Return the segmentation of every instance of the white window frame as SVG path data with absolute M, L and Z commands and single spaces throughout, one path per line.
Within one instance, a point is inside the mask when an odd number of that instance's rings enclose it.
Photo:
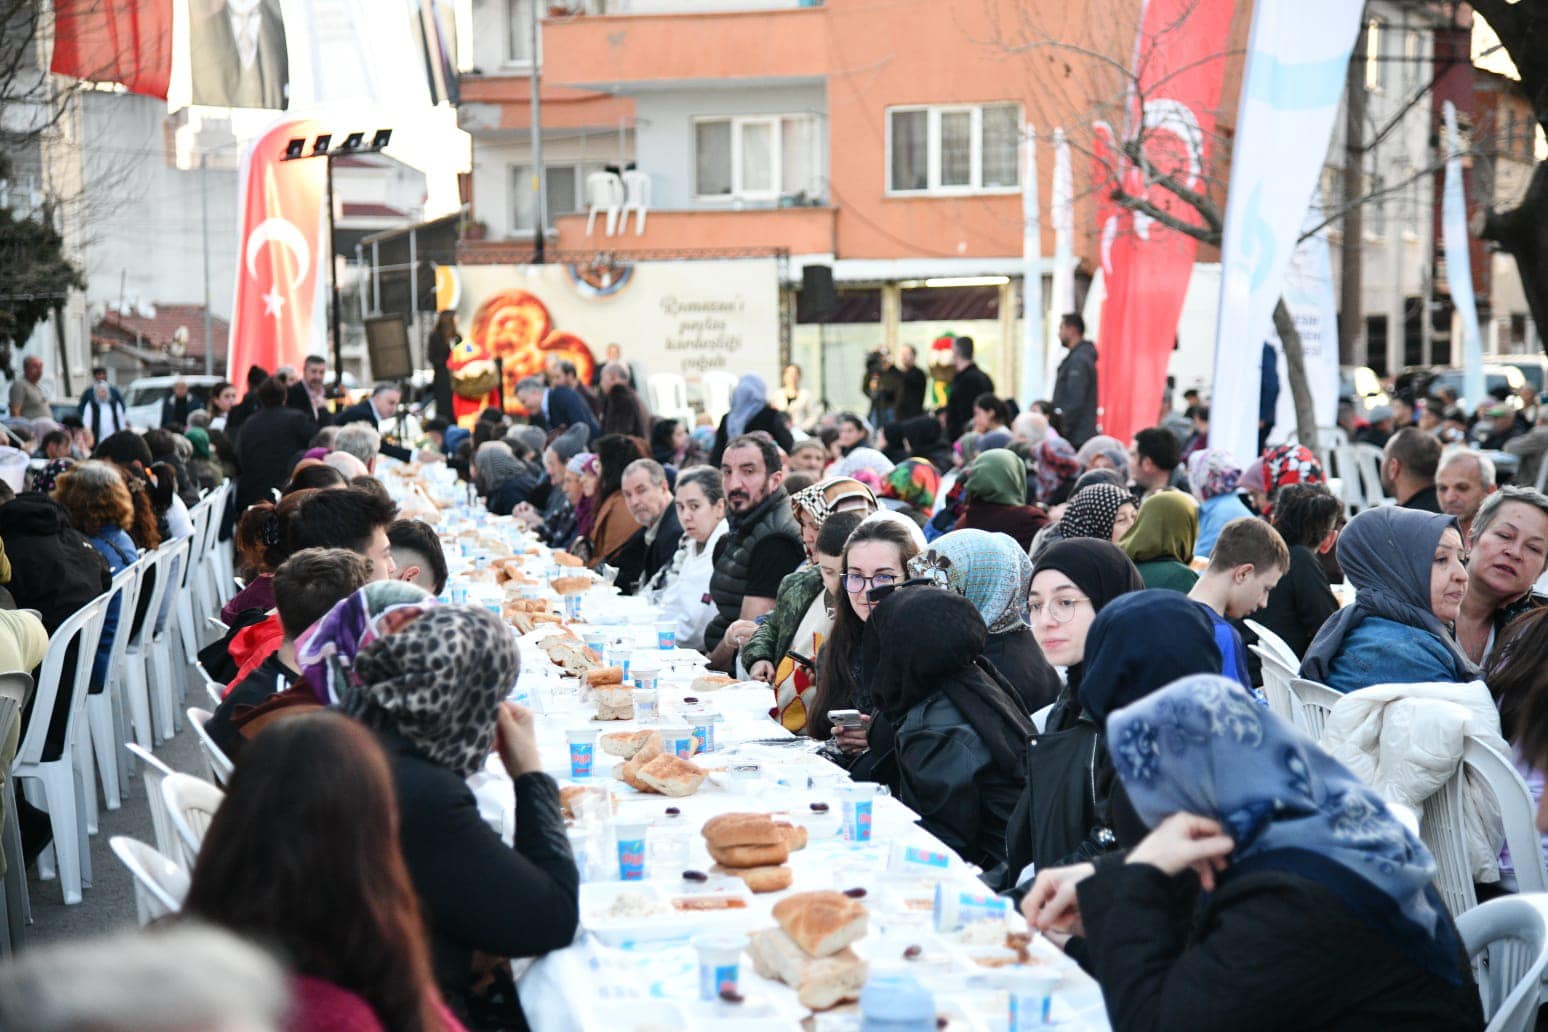
M 515 56 L 510 52 L 517 28 L 512 22 L 512 9 L 516 0 L 502 0 L 503 9 L 501 15 L 506 30 L 502 43 L 501 68 L 506 69 L 531 70 L 535 60 L 541 65 L 542 33 L 539 29 L 537 44 L 539 49 L 539 54 L 523 57 Z M 546 0 L 530 0 L 530 7 L 538 12 L 540 19 L 543 11 L 540 5 Z M 524 39 L 530 35 L 530 24 L 524 21 L 520 28 Z
M 707 204 L 743 201 L 778 201 L 781 197 L 805 188 L 806 184 L 784 184 L 783 126 L 787 120 L 796 121 L 812 118 L 809 113 L 786 112 L 754 115 L 715 115 L 695 116 L 691 119 L 694 175 L 693 197 L 696 202 Z M 727 194 L 700 194 L 697 180 L 698 150 L 698 126 L 710 123 L 729 123 L 731 127 L 730 153 L 731 163 L 731 191 Z M 743 164 L 743 134 L 746 128 L 755 125 L 766 126 L 770 132 L 770 173 L 771 189 L 751 189 L 746 186 L 746 170 Z M 820 153 L 814 153 L 814 163 L 820 163 Z
M 602 164 L 579 161 L 544 162 L 543 190 L 547 192 L 550 172 L 555 169 L 573 169 L 576 175 L 575 186 L 577 206 L 574 211 L 566 212 L 547 211 L 549 224 L 544 230 L 555 231 L 555 220 L 562 215 L 583 214 L 588 210 L 585 176 L 602 169 Z M 532 233 L 536 227 L 531 225 L 516 225 L 517 208 L 515 191 L 528 189 L 525 185 L 518 185 L 518 170 L 527 170 L 529 175 L 532 166 L 529 159 L 525 161 L 513 161 L 506 164 L 507 183 L 513 193 L 508 196 L 509 228 L 510 233 Z
M 1023 123 L 1022 106 L 1017 102 L 1007 100 L 967 104 L 919 105 L 898 105 L 885 108 L 884 195 L 900 197 L 985 195 L 1019 195 L 1022 191 L 1020 177 L 1024 170 L 1019 167 L 1019 146 L 1018 151 L 1017 185 L 1009 186 L 983 186 L 983 112 L 985 108 L 1011 105 L 1016 108 L 1018 130 Z M 927 117 L 927 185 L 921 189 L 895 189 L 892 184 L 892 120 L 894 114 L 923 111 Z M 942 185 L 941 180 L 941 118 L 943 114 L 965 112 L 971 115 L 970 142 L 970 182 L 965 185 Z

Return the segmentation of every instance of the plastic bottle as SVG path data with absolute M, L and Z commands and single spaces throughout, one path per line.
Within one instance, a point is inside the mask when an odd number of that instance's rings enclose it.
M 901 974 L 874 975 L 867 982 L 861 994 L 861 1032 L 933 1032 L 936 1028 L 936 1012 L 932 994 L 923 988 L 913 976 Z

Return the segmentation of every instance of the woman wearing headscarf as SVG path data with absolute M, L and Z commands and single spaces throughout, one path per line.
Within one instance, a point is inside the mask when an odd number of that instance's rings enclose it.
M 1278 492 L 1282 487 L 1293 484 L 1326 484 L 1326 478 L 1322 465 L 1313 452 L 1305 446 L 1291 443 L 1269 449 L 1245 471 L 1242 478 L 1244 487 L 1250 493 L 1261 485 L 1262 498 L 1253 497 L 1264 516 L 1271 516 L 1274 502 Z M 1261 473 L 1252 476 L 1254 466 L 1261 466 Z
M 866 446 L 859 446 L 848 451 L 831 469 L 831 476 L 854 478 L 864 483 L 874 491 L 878 491 L 884 479 L 895 469 L 895 464 L 880 450 Z
M 208 431 L 202 428 L 194 427 L 185 431 L 184 436 L 192 447 L 192 456 L 187 463 L 188 472 L 195 482 L 198 489 L 202 491 L 212 490 L 224 481 L 225 473 L 218 461 L 214 460 Z
M 1111 753 L 1128 800 L 1150 833 L 1121 862 L 1045 872 L 1024 905 L 1032 922 L 1045 931 L 1080 923 L 1113 1029 L 1364 1028 L 1480 1029 L 1484 1024 L 1479 995 L 1459 935 L 1433 885 L 1436 866 L 1426 847 L 1389 812 L 1383 800 L 1327 754 L 1224 677 L 1198 676 L 1183 679 L 1114 713 L 1107 724 Z
M 514 638 L 498 615 L 468 606 L 443 606 L 432 609 L 399 631 L 363 645 L 353 663 L 359 686 L 352 689 L 342 708 L 374 730 L 386 751 L 400 810 L 400 844 L 429 935 L 434 973 L 444 999 L 458 1013 L 482 1010 L 472 996 L 475 953 L 507 958 L 535 956 L 569 945 L 578 925 L 578 876 L 560 810 L 557 784 L 543 771 L 528 710 L 502 701 L 517 680 L 520 662 Z M 465 779 L 483 769 L 493 750 L 514 783 L 516 837 L 512 848 L 483 819 Z M 522 1027 L 518 1004 L 508 998 L 498 1021 L 473 1021 L 479 1028 L 504 1021 Z M 489 964 L 489 972 L 510 991 L 508 963 Z
M 1148 588 L 1163 588 L 1185 593 L 1189 592 L 1199 577 L 1191 566 L 1198 529 L 1197 504 L 1191 496 L 1170 489 L 1152 493 L 1141 504 L 1134 523 L 1119 544 L 1134 562 Z
M 1020 458 L 1007 449 L 991 449 L 980 454 L 973 460 L 964 494 L 966 500 L 965 509 L 953 529 L 976 529 L 1005 533 L 1011 536 L 1023 550 L 1029 550 L 1033 539 L 1039 530 L 1049 522 L 1042 509 L 1026 504 L 1026 467 Z
M 929 460 L 943 476 L 951 471 L 955 466 L 952 446 L 944 440 L 944 432 L 938 419 L 932 416 L 919 416 L 894 425 L 898 429 L 901 447 L 905 458 L 923 458 Z M 892 442 L 890 427 L 887 439 Z
M 719 469 L 724 450 L 728 442 L 744 434 L 760 431 L 766 432 L 787 455 L 794 445 L 786 415 L 769 404 L 766 385 L 760 376 L 749 372 L 739 380 L 731 395 L 731 407 L 718 426 L 710 453 L 710 464 Z
M 1076 452 L 1076 458 L 1081 467 L 1088 471 L 1096 469 L 1111 469 L 1126 481 L 1128 477 L 1128 453 L 1123 443 L 1113 437 L 1105 435 L 1098 435 L 1088 439 Z
M 1377 683 L 1463 682 L 1476 678 L 1478 670 L 1457 645 L 1450 631 L 1466 588 L 1468 573 L 1462 562 L 1463 544 L 1455 517 L 1395 507 L 1379 507 L 1362 511 L 1349 522 L 1337 541 L 1338 561 L 1357 592 L 1354 602 L 1330 616 L 1311 643 L 1301 664 L 1300 675 L 1346 693 Z
M 639 439 L 617 435 L 604 435 L 595 441 L 598 470 L 595 513 L 590 532 L 584 535 L 589 545 L 589 557 L 592 568 L 600 568 L 607 557 L 613 555 L 640 527 L 626 504 L 621 488 L 624 472 L 631 463 L 644 456 L 643 446 Z
M 572 501 L 565 490 L 568 463 L 584 450 L 588 428 L 583 424 L 576 424 L 549 442 L 542 452 L 544 478 L 533 491 L 531 501 L 517 504 L 511 513 L 529 529 L 534 529 L 543 541 L 555 547 L 564 547 L 574 535 L 575 514 Z
M 566 494 L 571 496 L 572 509 L 574 514 L 574 532 L 570 540 L 562 544 L 557 541 L 551 543 L 574 551 L 588 541 L 595 526 L 600 470 L 599 458 L 592 452 L 580 452 L 567 463 L 565 487 Z
M 911 577 L 922 578 L 968 599 L 978 611 L 988 630 L 982 655 L 1011 687 L 1024 713 L 1030 714 L 1052 703 L 1060 691 L 1061 683 L 1039 648 L 1028 623 L 1027 599 L 1034 567 L 1026 552 L 1007 535 L 969 529 L 944 534 L 908 564 Z
M 883 505 L 912 519 L 922 527 L 933 510 L 940 484 L 940 475 L 935 466 L 924 458 L 908 458 L 899 463 L 883 480 L 879 494 Z
M 472 468 L 474 484 L 490 512 L 497 515 L 510 515 L 517 504 L 526 500 L 539 482 L 538 472 L 532 467 L 516 458 L 507 444 L 502 441 L 485 441 L 475 451 Z
M 1175 592 L 1133 589 L 1133 565 L 1121 563 L 1122 554 L 1098 541 L 1061 542 L 1038 567 L 1031 602 L 1034 626 L 1051 662 L 1078 655 L 1068 668 L 1069 683 L 1050 713 L 1028 756 L 1026 786 L 1008 832 L 1010 887 L 1021 893 L 1030 886 L 1029 864 L 1038 870 L 1093 859 L 1120 846 L 1134 824 L 1126 805 L 1114 798 L 1115 777 L 1102 732 L 1110 713 L 1186 675 L 1221 672 L 1222 662 L 1211 623 L 1200 605 Z M 1073 645 L 1083 625 L 1087 629 L 1077 651 Z
M 1221 529 L 1232 520 L 1255 515 L 1242 501 L 1236 490 L 1242 474 L 1228 453 L 1222 450 L 1206 448 L 1195 452 L 1188 459 L 1188 476 L 1193 495 L 1200 503 L 1198 514 L 1198 533 L 1193 549 L 1193 557 L 1208 560 Z
M 1041 534 L 1033 551 L 1034 562 L 1058 541 L 1088 538 L 1116 543 L 1125 535 L 1136 519 L 1137 505 L 1132 494 L 1123 487 L 1108 483 L 1096 483 L 1082 488 L 1073 494 L 1060 519 Z
M 299 684 L 305 687 L 321 705 L 337 705 L 348 693 L 354 661 L 361 650 L 374 640 L 402 629 L 438 604 L 438 598 L 409 582 L 388 580 L 370 582 L 338 602 L 320 619 L 298 637 L 295 643 L 296 659 L 301 675 Z
M 1068 441 L 1060 437 L 1049 436 L 1038 445 L 1034 454 L 1036 473 L 1037 501 L 1045 507 L 1061 504 L 1068 500 L 1074 482 L 1082 470 L 1074 450 Z
M 892 749 L 897 768 L 897 798 L 921 817 L 918 823 L 967 860 L 990 872 L 1005 863 L 1005 825 L 1024 779 L 1025 744 L 1034 730 L 1009 686 L 982 657 L 986 628 L 975 607 L 965 598 L 909 585 L 891 593 L 876 606 L 866 629 L 866 649 L 873 671 L 873 697 L 877 710 L 893 730 Z

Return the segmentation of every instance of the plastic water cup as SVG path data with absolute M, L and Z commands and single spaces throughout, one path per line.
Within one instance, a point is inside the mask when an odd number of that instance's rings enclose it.
M 634 694 L 635 721 L 641 724 L 651 724 L 656 722 L 660 719 L 660 715 L 658 691 L 654 688 L 644 688 L 636 687 Z
M 639 881 L 645 878 L 647 842 L 649 823 L 645 821 L 616 822 L 614 827 L 619 877 L 620 881 Z
M 743 763 L 730 765 L 727 770 L 730 790 L 733 794 L 742 795 L 756 795 L 761 782 L 763 773 L 761 765 L 757 763 Z
M 563 596 L 565 617 L 569 621 L 580 621 L 582 613 L 582 594 L 576 593 Z
M 594 728 L 572 729 L 566 731 L 569 750 L 571 777 L 577 779 L 589 778 L 593 775 L 596 745 L 599 732 Z
M 676 646 L 676 626 L 674 621 L 657 621 L 656 626 L 656 637 L 658 650 L 673 650 Z
M 840 794 L 842 809 L 844 839 L 853 842 L 867 842 L 871 840 L 874 816 L 874 802 L 877 794 L 875 784 L 859 783 L 844 786 Z
M 712 1001 L 718 999 L 722 993 L 737 993 L 739 988 L 740 957 L 745 940 L 722 935 L 703 935 L 693 938 L 692 944 L 698 955 L 700 1000 Z
M 588 629 L 582 634 L 582 639 L 586 647 L 590 649 L 600 657 L 606 657 L 607 641 L 607 633 L 599 629 Z
M 1006 971 L 1005 980 L 1009 998 L 1008 1032 L 1030 1032 L 1053 1024 L 1051 1015 L 1053 992 L 1060 980 L 1059 974 L 1043 968 L 1024 966 Z
M 631 665 L 631 674 L 636 690 L 656 690 L 659 686 L 659 668 L 652 662 L 635 658 Z

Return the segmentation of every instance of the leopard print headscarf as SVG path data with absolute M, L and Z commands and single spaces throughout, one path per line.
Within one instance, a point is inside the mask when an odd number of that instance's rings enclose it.
M 433 761 L 465 778 L 481 769 L 494 743 L 497 707 L 517 681 L 520 659 L 512 633 L 495 614 L 472 606 L 436 606 L 398 632 L 373 641 L 358 653 L 353 668 L 361 683 L 345 702 L 345 710 L 372 727 L 398 732 Z

